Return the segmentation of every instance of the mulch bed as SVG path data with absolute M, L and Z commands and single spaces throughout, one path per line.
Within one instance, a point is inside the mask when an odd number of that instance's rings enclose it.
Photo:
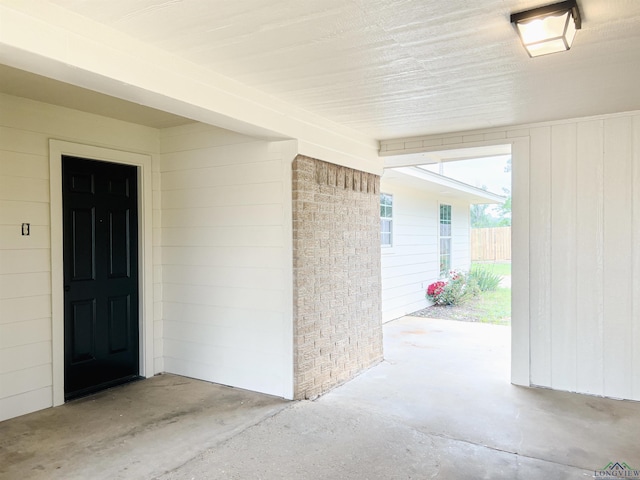
M 473 306 L 474 300 L 470 300 L 464 304 L 455 306 L 433 306 L 425 308 L 409 314 L 411 316 L 430 318 L 445 319 L 473 322 L 478 322 L 477 314 Z

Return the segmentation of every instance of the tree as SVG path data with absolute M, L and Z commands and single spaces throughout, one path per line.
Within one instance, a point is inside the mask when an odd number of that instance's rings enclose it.
M 505 202 L 497 207 L 499 218 L 498 226 L 511 226 L 512 206 L 512 197 L 511 190 L 503 187 L 503 191 L 506 197 Z M 512 172 L 512 157 L 509 157 L 506 164 L 504 168 L 504 172 L 508 173 Z
M 490 206 L 489 204 L 473 204 L 470 208 L 470 212 L 471 228 L 486 228 L 496 226 L 499 219 L 491 215 L 488 210 Z
M 510 190 L 506 188 L 503 188 L 506 198 L 505 202 L 497 207 L 500 218 L 499 222 L 499 226 L 511 226 L 512 204 L 512 195 Z
M 477 204 L 471 205 L 470 212 L 471 228 L 485 228 L 505 226 L 511 226 L 512 202 L 512 197 L 511 190 L 503 187 L 503 195 L 507 198 L 501 205 Z M 509 156 L 503 169 L 506 174 L 512 172 L 512 158 Z M 489 190 L 484 184 L 481 188 L 484 190 Z

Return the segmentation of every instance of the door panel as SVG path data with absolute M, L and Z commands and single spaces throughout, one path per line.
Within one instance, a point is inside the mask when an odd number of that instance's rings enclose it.
M 124 296 L 114 297 L 109 297 L 109 312 L 108 316 L 109 330 L 109 353 L 115 353 L 125 351 L 129 348 L 128 335 L 126 335 L 130 327 L 131 299 L 129 294 Z
M 77 208 L 70 211 L 71 215 L 71 236 L 72 248 L 70 260 L 72 263 L 73 281 L 88 280 L 93 280 L 95 277 L 95 253 L 93 247 L 95 244 L 95 212 L 93 208 L 84 209 Z M 89 247 L 87 249 L 87 242 Z
M 96 309 L 95 299 L 90 300 L 71 302 L 71 337 L 73 340 L 71 356 L 72 363 L 78 363 L 95 359 L 95 345 L 94 341 L 95 333 Z
M 138 296 L 137 167 L 63 156 L 64 263 L 65 301 L 65 399 L 73 398 L 137 378 L 139 371 Z
M 130 276 L 130 257 L 129 253 L 130 249 L 129 243 L 130 235 L 129 231 L 130 219 L 129 220 L 130 213 L 127 209 L 122 211 L 113 211 L 109 213 L 109 227 L 110 231 L 109 246 L 109 278 L 124 278 Z

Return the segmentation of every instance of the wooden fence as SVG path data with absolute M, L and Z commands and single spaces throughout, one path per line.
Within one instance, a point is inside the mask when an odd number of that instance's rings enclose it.
M 511 227 L 497 227 L 493 228 L 471 228 L 471 257 L 472 261 L 502 261 L 511 260 Z

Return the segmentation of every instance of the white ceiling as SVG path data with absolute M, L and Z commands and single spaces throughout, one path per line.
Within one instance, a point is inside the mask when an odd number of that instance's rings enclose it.
M 640 109 L 640 0 L 578 0 L 584 23 L 570 52 L 532 59 L 527 56 L 509 22 L 510 13 L 550 3 L 541 0 L 110 0 L 48 0 L 52 3 L 98 22 L 316 114 L 359 131 L 372 138 L 384 139 L 525 123 Z

